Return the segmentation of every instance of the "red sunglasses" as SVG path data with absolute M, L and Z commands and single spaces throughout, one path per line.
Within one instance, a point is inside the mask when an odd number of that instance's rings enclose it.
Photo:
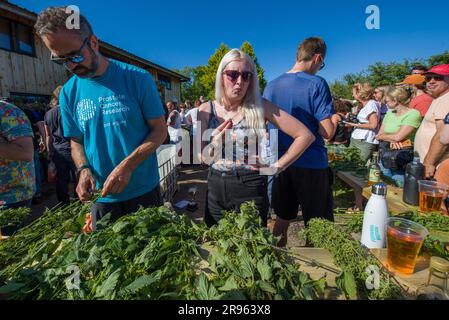
M 253 75 L 253 73 L 248 71 L 244 72 L 240 72 L 235 70 L 227 70 L 223 72 L 228 78 L 230 81 L 235 82 L 241 75 L 243 80 L 243 81 L 248 82 L 251 78 Z

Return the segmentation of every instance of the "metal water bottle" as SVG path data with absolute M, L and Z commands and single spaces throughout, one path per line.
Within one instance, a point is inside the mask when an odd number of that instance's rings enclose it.
M 407 164 L 405 173 L 404 182 L 403 197 L 403 201 L 408 204 L 415 206 L 419 206 L 419 191 L 418 180 L 424 180 L 425 171 L 425 167 L 420 162 L 419 156 L 415 155 L 413 162 Z
M 372 186 L 372 195 L 367 204 L 364 214 L 361 243 L 369 249 L 384 248 L 386 244 L 386 224 L 388 216 L 388 209 L 386 197 L 387 193 L 387 187 L 385 183 L 379 183 Z

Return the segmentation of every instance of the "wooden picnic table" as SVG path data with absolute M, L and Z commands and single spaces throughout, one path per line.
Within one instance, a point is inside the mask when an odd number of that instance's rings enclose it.
M 364 207 L 364 202 L 372 196 L 371 187 L 367 185 L 367 182 L 364 177 L 357 176 L 354 172 L 337 171 L 336 176 L 351 187 L 353 188 L 355 197 L 355 203 L 356 207 L 362 210 Z M 389 211 L 393 213 L 400 213 L 412 211 L 419 209 L 419 207 L 406 204 L 402 199 L 403 195 L 403 189 L 392 185 L 387 185 L 387 202 L 389 207 Z
M 336 277 L 341 273 L 341 269 L 334 264 L 331 254 L 326 250 L 321 248 L 301 247 L 289 247 L 289 256 L 292 261 L 298 265 L 298 270 L 309 274 L 314 281 L 324 277 L 326 281 L 326 287 L 323 298 L 329 300 L 345 300 L 346 298 L 342 292 L 337 288 L 336 281 Z M 409 298 L 413 299 L 416 295 L 417 291 L 421 286 L 426 285 L 429 273 L 430 257 L 425 254 L 419 256 L 415 269 L 413 274 L 408 276 L 397 273 L 390 270 L 390 272 L 406 291 Z M 216 250 L 213 245 L 206 243 L 199 249 L 203 259 L 200 264 L 200 268 L 206 271 L 210 270 L 208 259 L 210 253 Z M 387 256 L 387 249 L 375 249 L 370 251 L 386 266 Z
M 345 299 L 344 295 L 337 289 L 335 279 L 341 271 L 333 262 L 331 254 L 326 249 L 312 248 L 297 248 L 291 248 L 295 261 L 300 265 L 299 270 L 307 273 L 315 280 L 325 277 L 328 287 L 325 292 L 325 298 L 343 300 Z M 395 278 L 408 293 L 412 297 L 416 296 L 417 290 L 422 286 L 426 285 L 429 273 L 429 264 L 430 258 L 426 255 L 421 255 L 418 259 L 414 273 L 408 276 L 390 271 Z M 387 253 L 387 249 L 376 249 L 371 251 L 382 263 L 386 267 Z M 314 260 L 331 268 L 328 269 L 317 266 L 310 262 L 310 260 Z M 305 258 L 303 259 L 296 256 L 298 255 Z
M 387 200 L 388 208 L 391 213 L 402 213 L 412 211 L 419 209 L 419 207 L 406 204 L 403 200 L 403 189 L 392 185 L 387 185 Z M 364 198 L 368 199 L 372 196 L 371 187 L 365 187 L 362 194 Z

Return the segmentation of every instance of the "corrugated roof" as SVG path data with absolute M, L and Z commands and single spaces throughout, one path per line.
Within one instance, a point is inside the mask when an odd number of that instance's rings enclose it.
M 100 40 L 100 45 L 101 45 L 110 50 L 146 65 L 151 68 L 158 70 L 170 75 L 178 78 L 182 81 L 187 81 L 191 80 L 187 77 L 174 71 L 137 56 L 123 49 L 119 48 L 104 41 Z M 21 7 L 6 0 L 0 0 L 0 8 L 11 12 L 34 21 L 37 19 L 37 13 L 33 12 Z

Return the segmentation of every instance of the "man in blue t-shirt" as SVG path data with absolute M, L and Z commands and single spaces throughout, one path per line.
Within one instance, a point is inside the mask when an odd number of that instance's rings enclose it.
M 102 194 L 92 211 L 94 221 L 111 212 L 111 222 L 123 215 L 137 211 L 139 207 L 158 206 L 162 204 L 159 188 L 159 176 L 156 151 L 168 135 L 164 119 L 164 110 L 154 80 L 148 72 L 130 65 L 103 57 L 99 51 L 99 40 L 94 34 L 89 22 L 81 15 L 79 29 L 67 29 L 66 24 L 70 16 L 64 7 L 53 7 L 45 10 L 39 15 L 35 28 L 37 33 L 51 52 L 53 62 L 64 65 L 74 75 L 64 86 L 59 97 L 64 135 L 71 138 L 71 150 L 79 178 L 77 193 L 82 201 L 88 201 L 95 190 L 102 189 Z
M 292 166 L 274 178 L 272 190 L 272 207 L 277 217 L 273 232 L 275 236 L 282 236 L 278 246 L 285 246 L 287 242 L 287 233 L 290 221 L 297 217 L 299 204 L 306 226 L 311 218 L 320 217 L 333 221 L 332 173 L 329 168 L 327 153 L 323 139 L 329 139 L 334 136 L 336 127 L 330 119 L 334 113 L 332 98 L 328 85 L 324 79 L 315 74 L 325 66 L 324 61 L 326 53 L 326 43 L 320 38 L 308 38 L 302 42 L 297 51 L 297 61 L 293 69 L 282 75 L 268 84 L 263 97 L 279 106 L 305 124 L 310 131 L 315 134 L 316 140 Z M 279 156 L 283 155 L 293 142 L 292 138 L 279 131 Z

